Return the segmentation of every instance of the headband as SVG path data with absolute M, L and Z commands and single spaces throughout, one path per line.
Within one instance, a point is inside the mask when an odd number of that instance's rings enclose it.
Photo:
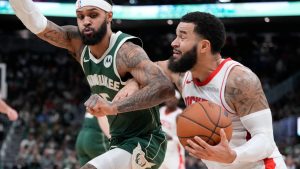
M 111 12 L 112 10 L 112 5 L 111 5 L 107 2 L 104 0 L 77 0 L 76 3 L 76 10 L 82 7 L 89 6 L 94 6 L 99 8 L 102 9 L 107 12 Z

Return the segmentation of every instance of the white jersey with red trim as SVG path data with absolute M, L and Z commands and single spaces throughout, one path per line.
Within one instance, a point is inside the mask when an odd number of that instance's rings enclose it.
M 166 132 L 168 140 L 167 147 L 167 149 L 164 161 L 160 167 L 160 169 L 185 169 L 185 151 L 183 147 L 180 143 L 177 136 L 176 123 L 176 119 L 178 115 L 182 112 L 182 108 L 177 108 L 175 111 L 171 112 L 166 112 L 166 106 L 164 106 L 159 109 L 160 113 L 160 119 L 162 124 L 162 128 L 164 132 Z
M 241 121 L 239 117 L 234 110 L 232 110 L 226 102 L 224 96 L 225 87 L 228 75 L 231 70 L 234 66 L 244 66 L 239 63 L 228 58 L 228 59 L 222 61 L 215 71 L 213 71 L 210 75 L 205 81 L 201 82 L 193 80 L 191 72 L 186 72 L 183 83 L 182 96 L 187 107 L 188 106 L 195 102 L 210 101 L 219 105 L 223 107 L 227 112 L 229 117 L 231 118 L 233 130 L 232 137 L 229 143 L 230 147 L 233 148 L 237 147 L 247 142 L 251 137 L 250 133 L 246 130 Z M 247 169 L 266 169 L 267 167 L 271 167 L 267 169 L 277 169 L 276 166 L 272 167 L 274 164 L 283 162 L 282 157 L 278 149 L 277 147 L 269 158 L 253 163 L 245 162 L 243 163 L 225 164 L 204 160 L 203 161 L 209 169 Z

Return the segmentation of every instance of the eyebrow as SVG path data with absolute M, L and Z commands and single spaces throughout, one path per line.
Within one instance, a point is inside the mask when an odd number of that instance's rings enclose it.
M 187 34 L 187 31 L 179 30 L 179 33 L 183 34 Z

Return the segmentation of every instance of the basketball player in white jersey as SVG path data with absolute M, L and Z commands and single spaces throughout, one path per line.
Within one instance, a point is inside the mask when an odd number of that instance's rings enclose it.
M 9 119 L 9 120 L 14 121 L 18 119 L 18 113 L 6 103 L 1 99 L 0 100 L 0 112 L 7 115 Z
M 215 103 L 223 107 L 227 112 L 232 121 L 233 129 L 232 139 L 228 142 L 226 135 L 221 129 L 221 142 L 215 146 L 211 146 L 205 142 L 199 137 L 194 138 L 195 141 L 189 140 L 188 144 L 185 148 L 191 156 L 202 160 L 209 169 L 287 169 L 284 161 L 274 141 L 272 122 L 272 114 L 260 82 L 256 74 L 246 67 L 230 58 L 224 59 L 220 56 L 221 49 L 224 45 L 226 37 L 223 23 L 217 18 L 209 13 L 199 12 L 191 12 L 182 17 L 176 31 L 176 39 L 172 42 L 173 54 L 168 61 L 163 61 L 156 63 L 161 67 L 171 80 L 177 87 L 181 93 L 187 107 L 195 102 L 199 102 L 207 100 Z M 126 93 L 125 88 L 122 92 Z
M 161 166 L 160 169 L 185 169 L 185 151 L 181 144 L 180 143 L 177 136 L 176 125 L 176 119 L 179 114 L 182 113 L 182 110 L 178 105 L 179 100 L 181 97 L 178 91 L 176 91 L 175 96 L 166 101 L 164 106 L 163 106 L 159 109 L 160 115 L 160 119 L 162 124 L 162 128 L 165 133 L 166 133 L 168 142 L 167 145 L 167 149 L 164 161 Z
M 187 106 L 195 102 L 206 100 L 213 102 L 223 107 L 228 113 L 232 121 L 233 129 L 233 134 L 230 142 L 227 141 L 226 136 L 223 130 L 221 132 L 221 142 L 215 146 L 211 146 L 205 142 L 199 137 L 194 137 L 195 141 L 189 140 L 189 146 L 185 147 L 189 154 L 198 159 L 202 159 L 209 169 L 285 169 L 286 165 L 275 143 L 273 136 L 272 115 L 266 98 L 259 79 L 250 69 L 235 61 L 229 58 L 223 59 L 220 54 L 226 38 L 224 25 L 220 20 L 211 14 L 200 12 L 194 12 L 186 14 L 182 17 L 176 31 L 176 39 L 172 42 L 173 54 L 167 62 L 160 62 L 158 63 L 170 77 L 180 91 Z

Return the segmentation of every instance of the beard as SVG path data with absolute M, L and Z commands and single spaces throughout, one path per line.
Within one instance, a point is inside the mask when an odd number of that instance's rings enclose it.
M 187 71 L 192 69 L 195 65 L 197 61 L 197 48 L 196 44 L 193 48 L 184 54 L 177 60 L 172 55 L 169 59 L 168 67 L 169 69 L 170 70 L 175 73 L 183 73 Z
M 107 32 L 107 30 L 106 19 L 101 25 L 99 29 L 95 31 L 93 28 L 93 32 L 95 33 L 91 36 L 87 36 L 83 34 L 83 33 L 79 31 L 80 33 L 80 34 L 83 44 L 88 45 L 94 45 L 101 41 L 103 39 Z

